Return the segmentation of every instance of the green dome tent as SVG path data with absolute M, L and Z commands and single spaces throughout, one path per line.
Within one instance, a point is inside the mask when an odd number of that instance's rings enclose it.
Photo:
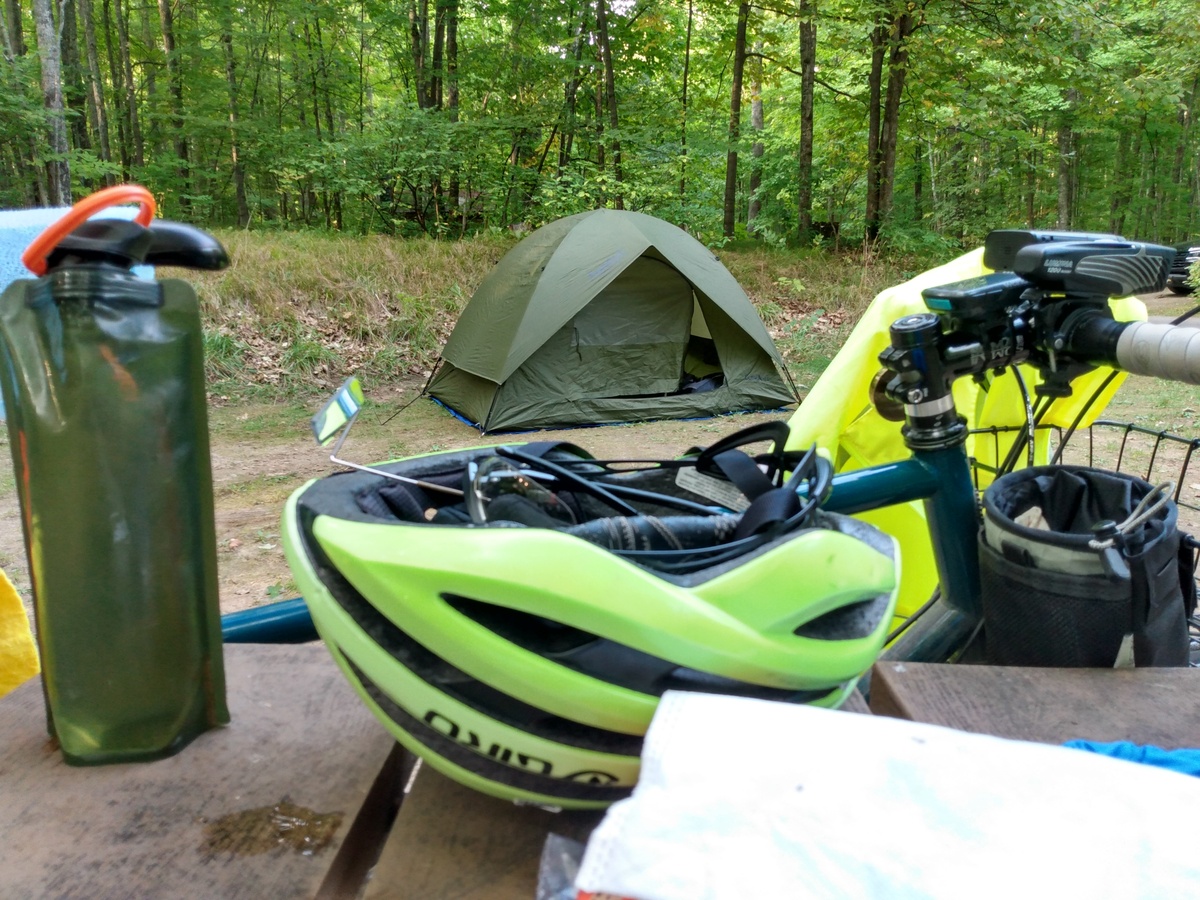
M 425 391 L 485 432 L 490 431 L 703 416 L 733 411 L 777 408 L 796 399 L 781 380 L 782 359 L 748 297 L 712 252 L 676 226 L 637 212 L 601 209 L 560 219 L 536 230 L 505 255 L 473 294 L 444 348 L 441 363 Z

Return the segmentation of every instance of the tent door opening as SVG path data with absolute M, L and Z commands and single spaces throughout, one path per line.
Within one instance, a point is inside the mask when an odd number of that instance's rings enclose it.
M 557 374 L 565 393 L 579 399 L 608 399 L 664 396 L 679 393 L 704 378 L 719 378 L 720 367 L 715 344 L 710 337 L 692 334 L 699 308 L 690 283 L 673 267 L 657 259 L 642 257 L 632 263 L 585 307 L 537 355 L 554 356 L 563 339 L 569 341 L 570 368 Z M 698 321 L 707 333 L 701 313 Z M 538 366 L 533 357 L 526 365 Z

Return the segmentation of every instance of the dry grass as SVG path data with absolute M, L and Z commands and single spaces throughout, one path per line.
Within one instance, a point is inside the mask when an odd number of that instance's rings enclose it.
M 225 272 L 186 275 L 197 285 L 205 321 L 208 374 L 215 395 L 278 398 L 330 390 L 351 372 L 373 386 L 429 370 L 471 292 L 511 245 L 509 240 L 482 237 L 453 243 L 430 240 L 399 240 L 380 236 L 348 237 L 315 233 L 220 232 L 217 236 L 224 242 L 234 262 Z
M 899 284 L 923 270 L 947 260 L 924 260 L 886 258 L 853 250 L 834 254 L 821 251 L 780 251 L 755 248 L 721 252 L 720 257 L 751 298 L 794 377 L 811 385 L 833 358 L 872 299 L 883 289 Z

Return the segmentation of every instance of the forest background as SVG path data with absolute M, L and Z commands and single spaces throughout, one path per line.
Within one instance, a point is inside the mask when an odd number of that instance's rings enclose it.
M 1169 243 L 1195 234 L 1200 203 L 1200 136 L 1194 124 L 1200 84 L 1200 14 L 1193 0 L 1027 0 L 790 0 L 734 3 L 716 0 L 208 0 L 4 0 L 0 104 L 0 207 L 60 205 L 107 184 L 133 181 L 153 189 L 164 216 L 212 227 L 318 228 L 353 233 L 451 238 L 498 229 L 524 230 L 599 205 L 641 210 L 681 225 L 713 246 L 746 237 L 775 247 L 862 244 L 931 252 L 969 243 L 996 226 L 1090 229 Z

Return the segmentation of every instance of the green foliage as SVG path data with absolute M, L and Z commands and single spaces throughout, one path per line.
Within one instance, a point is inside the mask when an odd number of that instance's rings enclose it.
M 245 372 L 248 347 L 243 341 L 228 333 L 206 329 L 203 333 L 203 347 L 206 375 L 210 382 L 219 382 L 223 380 L 236 378 Z
M 673 221 L 714 246 L 720 246 L 727 152 L 738 151 L 737 230 L 773 248 L 798 246 L 798 147 L 802 135 L 796 5 L 754 6 L 747 43 L 761 66 L 761 85 L 745 84 L 740 142 L 730 149 L 727 136 L 737 3 L 609 4 L 617 125 L 612 127 L 592 4 L 462 0 L 455 4 L 358 2 L 240 4 L 219 0 L 176 10 L 173 59 L 165 56 L 160 21 L 151 8 L 124 6 L 125 47 L 111 6 L 96 6 L 96 43 L 111 154 L 104 156 L 85 63 L 67 73 L 70 165 L 78 195 L 112 181 L 143 182 L 155 192 L 163 215 L 209 225 L 449 238 L 541 224 L 586 209 L 619 204 Z M 924 253 L 974 243 L 992 227 L 1020 225 L 1118 230 L 1135 237 L 1171 240 L 1199 231 L 1200 189 L 1200 41 L 1193 0 L 979 2 L 825 0 L 814 4 L 817 46 L 811 219 L 825 230 L 804 236 L 804 246 L 859 244 L 866 222 L 872 29 L 898 36 L 902 16 L 913 26 L 890 52 L 906 76 L 896 120 L 884 126 L 896 145 L 881 238 L 899 252 Z M 31 47 L 0 60 L 0 204 L 22 206 L 44 202 L 48 145 L 38 57 Z M 748 223 L 752 144 L 761 145 L 756 221 Z M 764 128 L 752 131 L 748 102 L 755 91 L 763 98 Z M 180 106 L 172 95 L 168 62 L 179 63 Z M 19 6 L 26 43 L 34 33 L 28 5 Z M 453 59 L 446 23 L 457 13 Z M 82 18 L 74 44 L 86 55 Z M 127 55 L 133 83 L 125 85 L 122 55 Z

